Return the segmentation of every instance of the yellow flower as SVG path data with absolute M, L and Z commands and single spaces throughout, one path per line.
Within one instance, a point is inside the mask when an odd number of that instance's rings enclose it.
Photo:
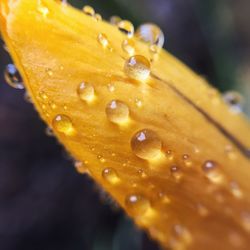
M 120 21 L 116 27 L 103 21 L 90 7 L 84 8 L 84 13 L 60 1 L 44 0 L 0 0 L 0 29 L 12 57 L 24 80 L 25 85 L 41 117 L 53 130 L 58 139 L 77 160 L 77 168 L 80 173 L 87 171 L 104 189 L 108 191 L 140 227 L 148 231 L 162 246 L 174 249 L 237 249 L 248 249 L 250 242 L 250 185 L 249 154 L 250 142 L 250 126 L 244 115 L 233 112 L 225 103 L 218 92 L 212 88 L 200 77 L 167 52 L 159 49 L 156 45 L 162 46 L 162 40 L 144 39 L 147 43 L 140 41 L 143 37 L 133 36 L 134 28 L 129 21 Z M 157 27 L 150 27 L 156 31 Z

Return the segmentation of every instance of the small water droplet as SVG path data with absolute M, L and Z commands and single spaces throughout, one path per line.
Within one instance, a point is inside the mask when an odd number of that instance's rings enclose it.
M 162 31 L 157 25 L 151 23 L 148 23 L 140 25 L 136 31 L 135 35 L 141 40 L 149 44 L 150 46 L 150 50 L 154 53 L 158 53 L 159 49 L 160 49 L 163 47 L 164 41 L 164 35 Z
M 85 14 L 93 17 L 95 14 L 95 10 L 90 6 L 87 5 L 83 7 L 83 11 Z
M 147 176 L 147 175 L 143 169 L 139 169 L 137 172 L 140 177 L 142 178 L 146 178 Z
M 182 225 L 178 224 L 177 224 L 173 226 L 173 233 L 176 238 L 186 243 L 187 244 L 189 244 L 192 240 L 192 238 L 191 234 L 187 228 Z
M 218 164 L 216 162 L 209 160 L 208 160 L 204 162 L 202 166 L 202 169 L 206 176 L 209 180 L 215 183 L 220 183 L 223 179 L 223 177 L 221 173 L 218 168 Z
M 232 160 L 238 159 L 237 158 L 237 154 L 233 147 L 230 145 L 226 145 L 225 150 L 225 152 L 228 158 Z
M 55 116 L 52 122 L 53 128 L 57 131 L 66 135 L 72 135 L 76 132 L 75 131 L 71 120 L 67 115 L 59 114 Z
M 56 105 L 53 101 L 49 101 L 49 103 L 48 103 L 51 109 L 55 110 L 57 106 Z
M 162 143 L 157 134 L 153 131 L 149 129 L 144 129 L 140 131 L 139 131 L 135 134 L 134 135 L 131 140 L 131 147 L 136 156 L 146 160 L 151 160 L 155 158 L 160 156 L 161 153 Z
M 24 89 L 24 88 L 21 77 L 14 64 L 8 64 L 5 69 L 4 73 L 5 81 L 12 87 L 16 89 Z
M 171 201 L 169 197 L 163 192 L 162 191 L 158 193 L 158 198 L 159 198 L 161 202 L 168 204 L 172 202 Z
M 186 167 L 187 166 L 188 167 L 192 165 L 192 162 L 189 155 L 188 154 L 184 154 L 182 157 L 183 161 Z
M 40 91 L 39 93 L 39 97 L 44 101 L 47 101 L 48 100 L 48 96 L 47 95 L 44 91 Z
M 42 14 L 42 16 L 46 18 L 49 13 L 49 9 L 45 6 L 42 6 L 40 3 L 38 7 L 38 12 Z
M 140 99 L 136 98 L 135 101 L 135 103 L 138 108 L 142 107 L 142 101 Z
M 239 188 L 239 184 L 235 181 L 232 181 L 228 184 L 230 184 L 230 188 L 231 192 L 235 198 L 239 198 L 238 199 L 242 198 L 243 194 L 240 187 Z
M 106 161 L 106 159 L 101 155 L 97 155 L 97 158 L 101 163 L 105 163 Z
M 122 123 L 127 122 L 129 118 L 129 109 L 127 105 L 121 101 L 117 100 L 112 100 L 111 102 L 107 104 L 106 109 L 106 113 L 107 117 L 111 122 L 119 124 Z
M 75 161 L 74 164 L 74 166 L 78 173 L 83 174 L 89 173 L 88 172 L 88 170 L 85 164 L 81 161 Z
M 125 39 L 122 43 L 122 47 L 123 51 L 127 53 L 127 54 L 131 56 L 134 55 L 135 50 L 134 46 L 134 42 L 133 41 L 129 39 Z
M 238 113 L 242 112 L 243 101 L 243 97 L 238 93 L 235 91 L 229 91 L 223 94 L 223 99 L 225 103 L 229 105 L 230 109 L 233 113 Z
M 97 22 L 102 21 L 102 16 L 100 14 L 96 13 L 94 16 L 94 17 Z
M 174 155 L 172 151 L 171 150 L 167 150 L 165 154 L 167 159 L 170 161 L 172 161 L 174 159 Z
M 205 217 L 208 215 L 209 211 L 208 210 L 203 204 L 199 203 L 197 205 L 197 210 L 200 216 Z
M 92 84 L 85 82 L 81 82 L 83 83 L 80 83 L 77 90 L 78 96 L 79 96 L 81 100 L 89 102 L 93 100 L 95 95 L 95 93 L 94 88 Z
M 101 44 L 103 48 L 106 48 L 109 44 L 109 42 L 107 36 L 103 33 L 99 33 L 97 37 L 98 42 Z
M 149 200 L 142 195 L 140 194 L 131 194 L 127 196 L 125 200 L 125 204 L 128 210 L 132 213 L 136 215 L 140 215 L 144 214 L 150 207 L 150 204 Z
M 111 184 L 116 184 L 120 182 L 120 178 L 118 176 L 116 172 L 113 168 L 105 168 L 102 173 L 102 177 L 108 182 Z
M 45 70 L 48 75 L 51 76 L 53 75 L 53 71 L 49 68 L 45 68 L 47 69 Z
M 150 73 L 150 63 L 144 56 L 138 55 L 137 55 L 130 57 L 125 63 L 124 70 L 127 75 L 131 78 L 140 81 L 144 81 L 149 77 Z
M 109 83 L 107 86 L 107 87 L 109 91 L 110 92 L 114 92 L 115 91 L 115 87 L 113 83 Z
M 134 34 L 134 27 L 132 23 L 130 21 L 126 20 L 124 20 L 120 21 L 117 25 L 118 29 L 127 35 L 127 36 L 131 38 Z
M 110 23 L 113 25 L 117 26 L 118 24 L 122 19 L 118 16 L 111 16 L 110 19 Z
M 182 178 L 183 174 L 181 170 L 178 166 L 174 165 L 170 167 L 170 171 L 171 175 L 175 178 L 174 179 L 178 181 Z
M 28 92 L 26 91 L 24 95 L 24 100 L 29 103 L 33 103 L 33 102 Z
M 49 127 L 46 127 L 45 131 L 46 135 L 50 137 L 54 137 L 54 134 L 52 129 L 48 126 Z

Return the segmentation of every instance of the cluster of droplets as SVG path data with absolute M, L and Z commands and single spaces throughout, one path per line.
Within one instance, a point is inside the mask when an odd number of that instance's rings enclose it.
M 99 14 L 95 12 L 94 8 L 90 7 L 92 6 L 87 5 L 83 7 L 83 10 L 84 14 L 85 14 L 93 18 L 94 18 L 95 21 L 100 21 L 102 20 L 102 16 Z

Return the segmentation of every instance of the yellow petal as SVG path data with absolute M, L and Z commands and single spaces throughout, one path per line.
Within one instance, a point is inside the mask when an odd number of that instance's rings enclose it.
M 139 76 L 133 67 L 129 68 L 128 55 L 122 48 L 126 35 L 110 24 L 100 21 L 58 1 L 46 0 L 0 0 L 0 25 L 2 34 L 12 57 L 22 76 L 36 108 L 43 119 L 53 129 L 58 139 L 77 160 L 82 162 L 79 172 L 86 168 L 95 181 L 108 191 L 141 228 L 145 228 L 162 246 L 174 249 L 248 249 L 250 242 L 250 183 L 249 159 L 250 137 L 250 124 L 243 115 L 233 113 L 223 101 L 220 94 L 178 60 L 165 51 L 161 51 L 151 65 L 151 74 L 147 77 L 149 67 L 145 58 L 151 58 L 147 45 L 133 38 L 130 42 L 134 47 L 137 61 L 144 70 Z

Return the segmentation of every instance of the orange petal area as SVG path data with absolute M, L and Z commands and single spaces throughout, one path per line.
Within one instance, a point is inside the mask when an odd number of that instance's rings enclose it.
M 250 132 L 249 123 L 243 115 L 232 113 L 217 91 L 212 88 L 201 78 L 164 50 L 157 54 L 149 67 L 147 59 L 152 58 L 147 45 L 132 37 L 130 43 L 134 45 L 135 54 L 144 56 L 125 62 L 130 57 L 122 48 L 126 35 L 113 26 L 81 12 L 59 1 L 45 0 L 0 0 L 0 29 L 11 55 L 24 80 L 25 85 L 41 117 L 53 130 L 58 139 L 77 160 L 80 172 L 87 172 L 117 201 L 139 226 L 143 228 L 164 247 L 177 250 L 188 249 L 226 249 L 249 249 L 250 241 L 250 166 L 249 162 Z M 148 75 L 150 66 L 152 72 Z M 132 65 L 136 61 L 135 69 Z

